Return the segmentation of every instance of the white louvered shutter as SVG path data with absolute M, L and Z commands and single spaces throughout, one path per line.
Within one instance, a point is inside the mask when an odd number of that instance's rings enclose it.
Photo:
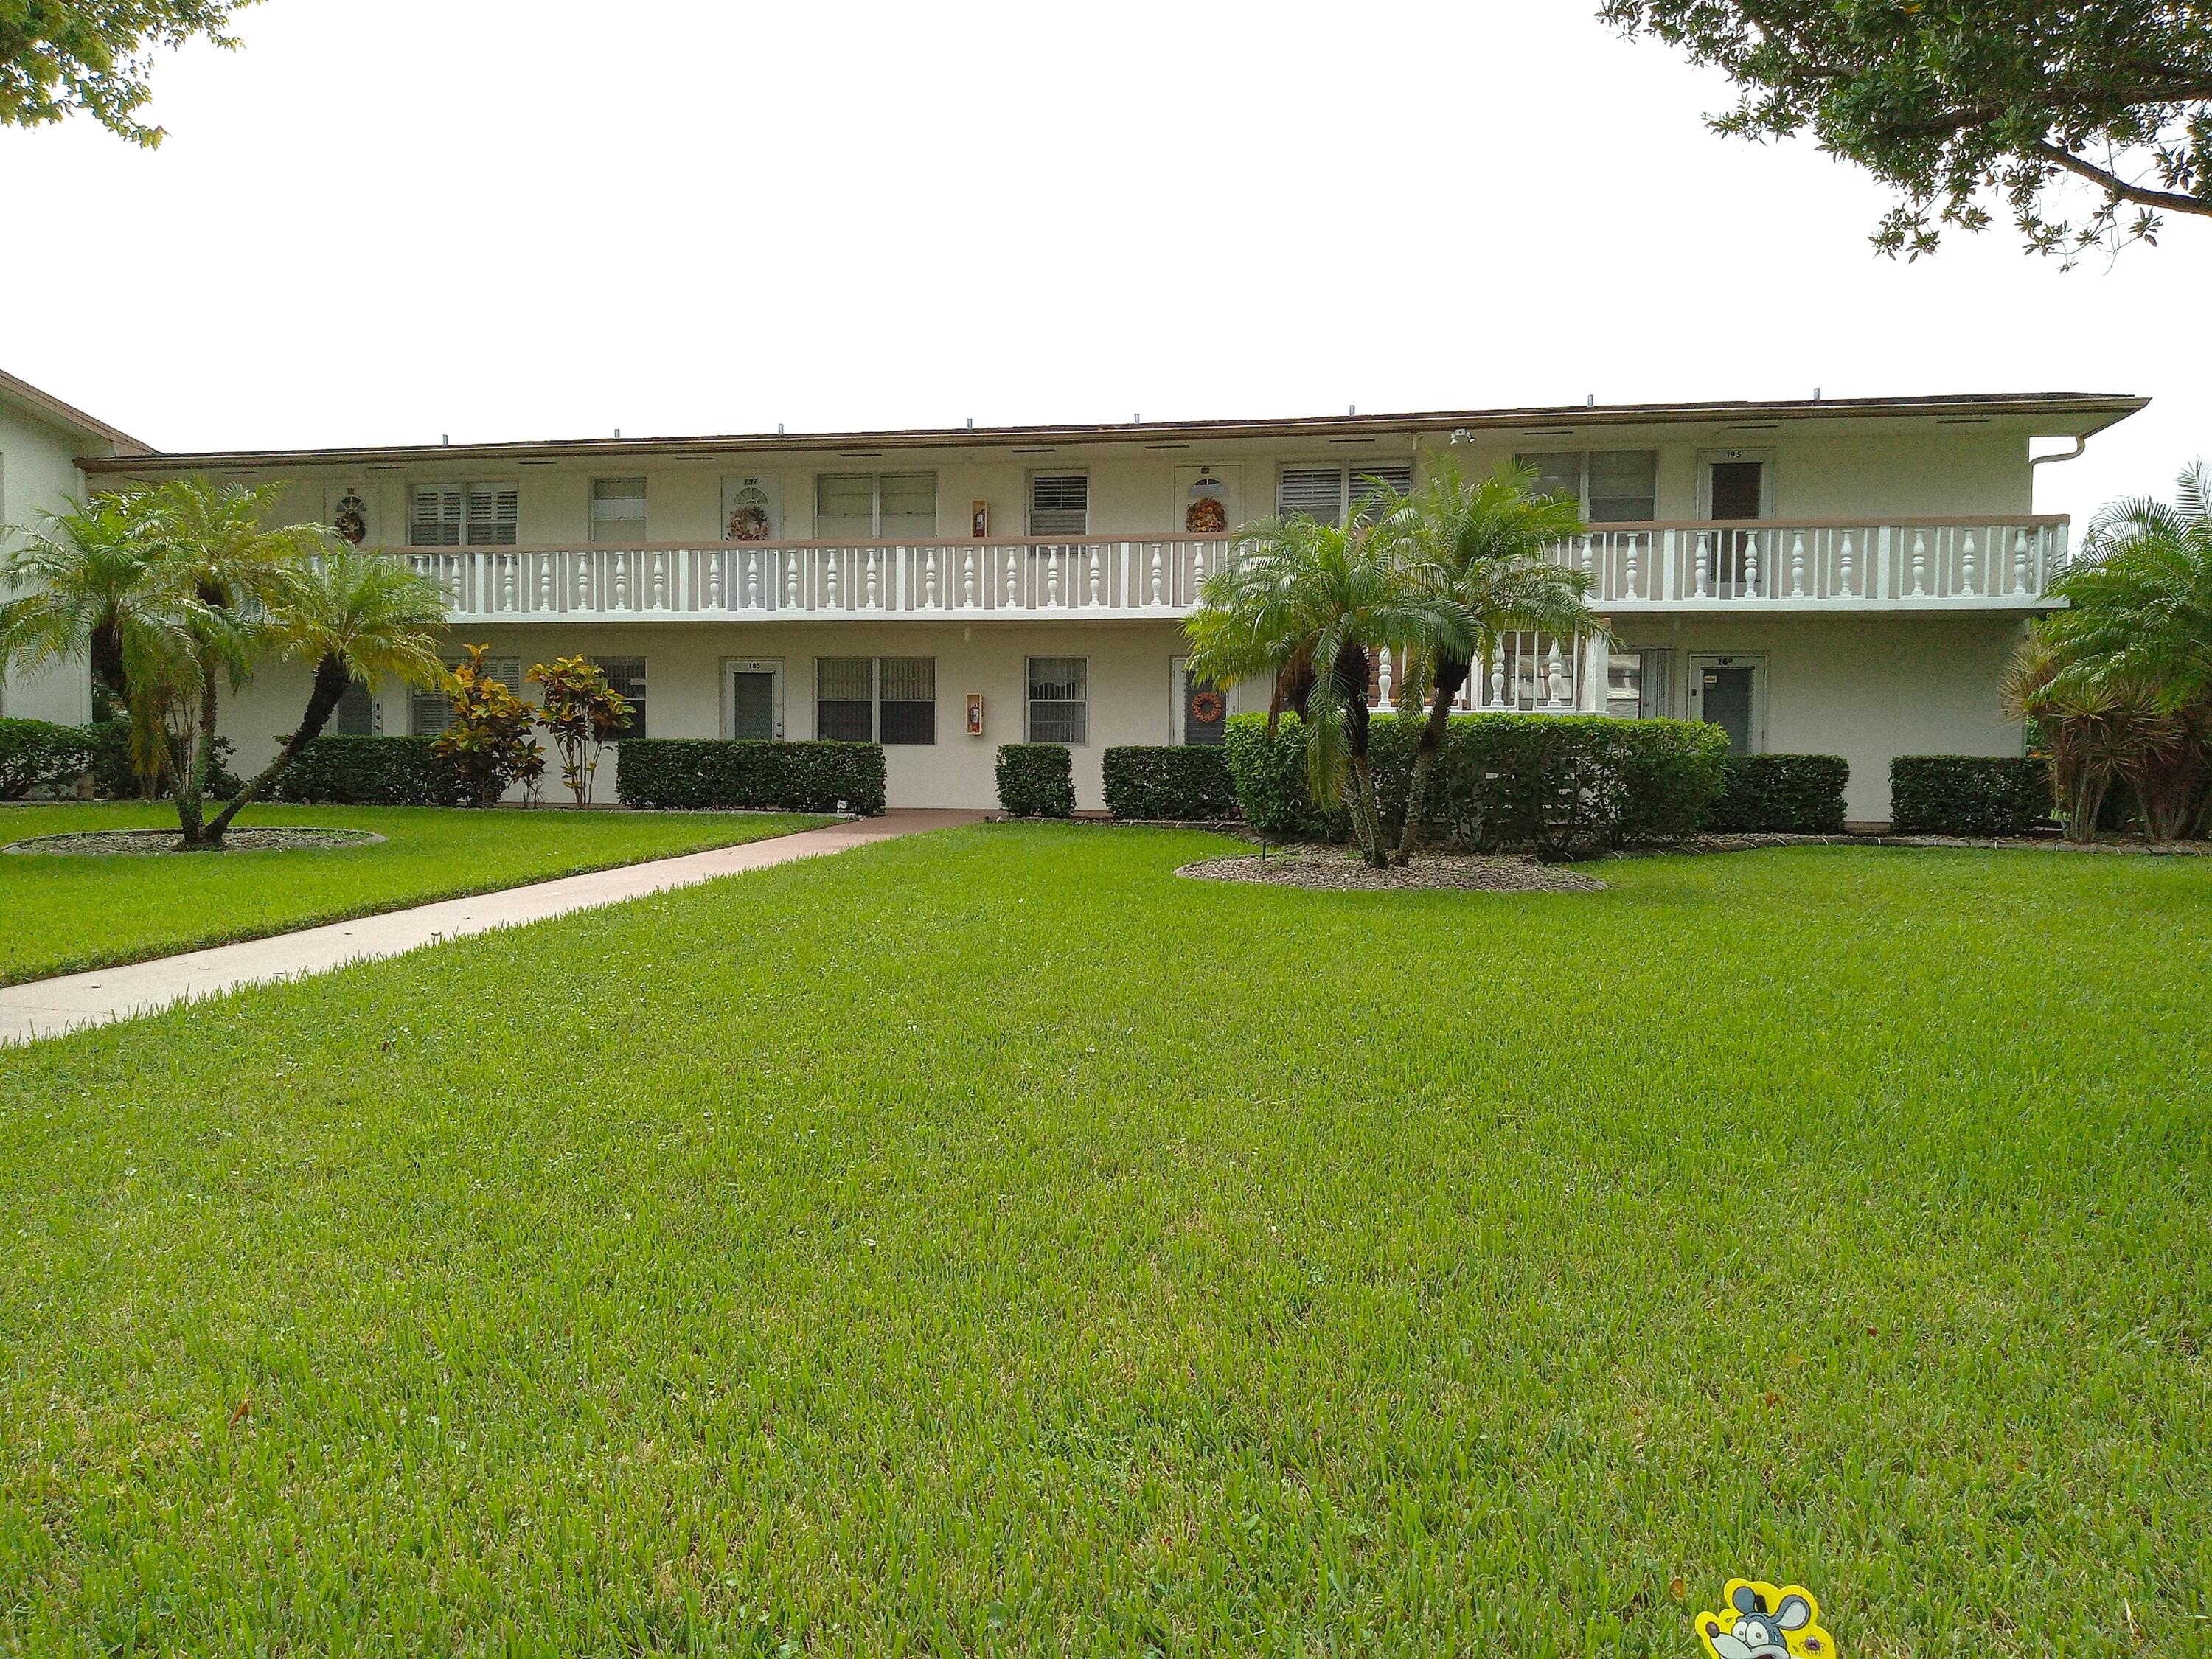
M 459 546 L 462 538 L 464 490 L 461 485 L 417 485 L 412 493 L 410 518 L 410 544 L 418 547 Z
M 467 490 L 467 541 L 470 545 L 515 545 L 519 520 L 519 489 L 514 483 L 471 484 Z
M 1088 532 L 1088 474 L 1039 474 L 1031 478 L 1029 531 L 1032 536 L 1083 535 Z
M 1333 467 L 1285 467 L 1280 476 L 1277 509 L 1282 516 L 1301 512 L 1323 523 L 1334 524 L 1340 520 L 1343 510 L 1345 477 L 1343 468 Z

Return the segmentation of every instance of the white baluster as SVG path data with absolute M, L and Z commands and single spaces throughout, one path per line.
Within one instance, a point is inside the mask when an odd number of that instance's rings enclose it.
M 1632 532 L 1626 539 L 1626 598 L 1632 599 L 1638 598 L 1638 556 L 1641 538 Z
M 708 608 L 712 611 L 724 609 L 725 588 L 725 563 L 727 555 L 725 550 L 715 550 L 709 554 L 708 563 Z
M 938 563 L 938 550 L 933 546 L 927 553 L 925 573 L 925 608 L 933 609 L 937 607 L 939 576 Z
M 963 550 L 961 605 L 966 608 L 973 608 L 976 602 L 976 576 L 974 549 Z
M 617 550 L 613 556 L 613 580 L 612 599 L 613 608 L 618 611 L 629 608 L 631 597 L 628 557 L 625 552 Z
M 785 562 L 785 608 L 797 610 L 799 605 L 800 591 L 799 562 L 802 556 L 800 549 L 786 550 L 783 556 Z
M 1018 606 L 1019 602 L 1019 568 L 1016 548 L 1010 544 L 1007 550 L 1005 575 L 1006 584 L 1002 605 L 1010 607 Z
M 838 549 L 826 549 L 822 551 L 824 600 L 825 607 L 834 611 L 839 607 L 839 575 Z
M 1188 598 L 1195 604 L 1206 580 L 1205 543 L 1194 544 L 1191 569 L 1193 591 Z
M 1972 595 L 1977 592 L 1976 578 L 1977 549 L 1972 530 L 1964 532 L 1960 553 L 1962 590 L 1965 594 Z
M 878 550 L 872 548 L 868 551 L 865 575 L 865 605 L 867 609 L 878 608 Z
M 1376 669 L 1379 706 L 1387 708 L 1392 704 L 1393 664 L 1390 653 L 1387 648 L 1377 651 Z
M 1803 579 L 1805 565 L 1805 552 L 1803 532 L 1794 532 L 1791 557 L 1791 576 L 1790 596 L 1796 598 L 1803 596 Z
M 1048 550 L 1046 555 L 1047 606 L 1057 607 L 1060 597 L 1060 550 L 1054 548 Z
M 588 553 L 576 555 L 578 579 L 579 608 L 589 612 L 597 609 L 594 585 L 595 572 L 593 556 Z
M 1926 591 L 1925 581 L 1927 558 L 1924 531 L 1916 531 L 1911 556 L 1912 567 L 1912 583 L 1911 592 L 1912 596 L 1923 596 Z
M 761 581 L 763 554 L 759 549 L 748 550 L 744 603 L 746 609 L 757 609 L 761 607 Z
M 1087 574 L 1088 602 L 1093 608 L 1102 604 L 1103 578 L 1101 550 L 1097 544 L 1091 544 L 1088 550 Z
M 1154 544 L 1152 548 L 1150 568 L 1150 596 L 1152 605 L 1162 604 L 1163 593 L 1162 550 L 1159 544 Z
M 1695 563 L 1695 599 L 1707 598 L 1711 568 L 1711 547 L 1710 532 L 1701 532 L 1698 533 Z
M 552 555 L 539 555 L 537 558 L 537 609 L 541 611 L 550 611 L 552 607 Z
M 1854 597 L 1854 548 L 1851 532 L 1846 529 L 1842 535 L 1839 550 L 1839 596 L 1847 599 Z
M 2027 592 L 2028 586 L 2029 545 L 2027 533 L 2024 529 L 2016 532 L 2013 560 L 2013 592 L 2016 595 Z
M 1586 535 L 1580 538 L 1581 555 L 1580 568 L 1585 574 L 1595 574 L 1596 568 L 1595 550 L 1598 540 L 1596 535 Z
M 653 556 L 651 605 L 653 609 L 668 609 L 668 556 L 665 551 L 656 550 Z
M 1489 653 L 1488 663 L 1488 679 L 1490 690 L 1490 707 L 1496 708 L 1503 705 L 1504 696 L 1505 672 L 1503 649 L 1494 646 Z
M 517 577 L 516 570 L 517 555 L 499 555 L 499 594 L 498 609 L 511 612 L 517 609 L 516 599 Z
M 1756 532 L 1746 532 L 1743 547 L 1739 597 L 1756 597 L 1758 592 L 1759 567 L 1759 552 Z

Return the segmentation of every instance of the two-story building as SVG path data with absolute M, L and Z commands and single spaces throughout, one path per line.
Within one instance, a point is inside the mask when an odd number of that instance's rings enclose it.
M 454 644 L 484 642 L 508 673 L 574 652 L 602 662 L 653 736 L 877 738 L 885 745 L 893 805 L 990 805 L 996 745 L 1018 739 L 1070 744 L 1081 805 L 1101 804 L 1101 751 L 1112 744 L 1219 741 L 1224 701 L 1188 684 L 1180 623 L 1243 521 L 1291 509 L 1344 515 L 1370 475 L 1405 484 L 1447 447 L 1476 470 L 1517 458 L 1580 504 L 1591 531 L 1554 553 L 1588 572 L 1618 642 L 1583 649 L 1524 638 L 1475 676 L 1470 707 L 1699 717 L 1724 726 L 1739 751 L 1825 751 L 1849 758 L 1855 820 L 1887 817 L 1887 763 L 1899 752 L 2017 753 L 2022 733 L 1999 703 L 2001 670 L 2067 555 L 2066 520 L 2033 513 L 2033 439 L 2084 439 L 2142 407 L 2143 399 L 2106 395 L 1983 396 L 1521 409 L 1333 417 L 159 454 L 94 424 L 68 428 L 83 486 L 96 489 L 187 472 L 289 483 L 287 511 L 416 565 L 448 593 Z M 244 765 L 264 757 L 305 702 L 305 669 L 264 672 L 227 717 Z M 446 716 L 436 695 L 361 686 L 340 714 L 344 732 L 434 732 Z M 25 713 L 82 706 L 75 684 L 9 692 Z M 51 459 L 8 515 L 58 504 Z M 1264 707 L 1267 686 L 1239 687 L 1230 708 Z

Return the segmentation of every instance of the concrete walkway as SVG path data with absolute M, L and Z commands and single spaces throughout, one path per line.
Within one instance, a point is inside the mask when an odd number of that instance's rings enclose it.
M 739 845 L 667 858 L 373 915 L 135 963 L 0 988 L 0 1045 L 21 1042 L 84 1026 L 111 1023 L 245 986 L 297 978 L 464 936 L 547 918 L 910 834 L 982 821 L 981 811 L 898 810 L 883 815 Z

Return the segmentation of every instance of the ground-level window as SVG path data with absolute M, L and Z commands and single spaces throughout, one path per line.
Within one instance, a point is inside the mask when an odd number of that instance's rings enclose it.
M 453 713 L 450 700 L 442 690 L 416 688 L 411 701 L 410 730 L 416 735 L 441 735 L 452 726 Z M 526 691 L 519 656 L 487 656 L 484 659 L 484 671 L 520 696 Z M 464 659 L 447 659 L 445 666 L 450 671 L 460 666 Z
M 631 710 L 629 723 L 620 735 L 624 738 L 643 738 L 647 735 L 647 679 L 645 658 L 601 658 L 594 659 L 606 678 L 609 689 L 628 699 Z
M 410 544 L 418 547 L 516 544 L 519 520 L 519 486 L 512 483 L 420 484 L 410 493 Z
M 937 482 L 934 473 L 823 473 L 816 478 L 814 539 L 823 541 L 911 540 L 934 538 L 937 533 Z
M 1027 659 L 1027 740 L 1033 743 L 1052 743 L 1079 745 L 1087 743 L 1087 658 L 1033 657 Z
M 362 681 L 353 680 L 349 683 L 335 712 L 333 730 L 339 736 L 371 736 L 375 734 L 374 705 L 370 688 Z
M 876 741 L 887 744 L 933 744 L 935 738 L 934 658 L 824 658 L 817 659 L 817 738 L 825 740 Z
M 1650 450 L 1619 450 L 1615 451 L 1538 453 L 1516 456 L 1516 463 L 1536 471 L 1531 495 L 1563 496 L 1572 501 L 1588 523 L 1648 522 L 1656 518 L 1657 452 Z
M 1380 483 L 1402 494 L 1411 490 L 1413 468 L 1408 463 L 1380 463 L 1345 466 L 1285 466 L 1279 476 L 1277 513 L 1284 516 L 1300 513 L 1328 525 L 1346 523 L 1357 503 Z
M 1614 649 L 1608 657 L 1607 713 L 1620 718 L 1664 718 L 1668 714 L 1670 696 L 1673 650 L 1662 648 L 1635 650 Z
M 647 539 L 647 481 L 642 477 L 592 479 L 590 512 L 589 538 L 592 543 L 635 545 Z

